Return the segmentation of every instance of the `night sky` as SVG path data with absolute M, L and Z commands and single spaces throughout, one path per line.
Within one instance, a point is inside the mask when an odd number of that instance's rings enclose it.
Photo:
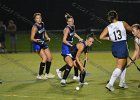
M 19 31 L 20 30 L 30 30 L 34 21 L 32 17 L 35 12 L 41 12 L 43 16 L 43 20 L 46 25 L 46 29 L 51 30 L 62 29 L 65 27 L 66 23 L 65 24 L 64 14 L 67 12 L 71 14 L 74 18 L 75 20 L 75 24 L 77 29 L 86 29 L 90 27 L 102 29 L 103 28 L 107 25 L 106 15 L 108 11 L 113 9 L 117 11 L 119 15 L 120 20 L 123 20 L 127 22 L 131 25 L 134 23 L 140 23 L 140 11 L 139 13 L 140 7 L 140 3 L 131 3 L 133 4 L 127 3 L 117 3 L 103 2 L 96 0 L 0 0 L 0 19 L 1 21 L 2 19 L 7 26 L 8 20 L 13 19 L 17 25 Z

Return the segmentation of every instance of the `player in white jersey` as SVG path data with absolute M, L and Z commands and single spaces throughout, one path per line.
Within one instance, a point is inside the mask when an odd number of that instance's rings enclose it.
M 135 38 L 134 43 L 135 41 L 135 49 L 132 56 L 132 60 L 135 60 L 139 58 L 140 54 L 140 24 L 133 24 L 132 27 L 132 34 L 133 34 Z M 129 61 L 128 65 L 130 65 L 132 61 Z
M 100 39 L 105 40 L 109 40 L 113 42 L 112 45 L 112 53 L 113 55 L 116 59 L 116 67 L 112 74 L 112 75 L 109 82 L 106 86 L 106 88 L 110 91 L 114 91 L 114 87 L 113 87 L 115 80 L 119 77 L 120 77 L 120 81 L 119 86 L 124 88 L 128 88 L 128 87 L 125 82 L 125 77 L 126 69 L 125 67 L 127 63 L 128 51 L 127 47 L 127 43 L 126 38 L 127 40 L 126 30 L 130 31 L 132 30 L 130 26 L 124 21 L 118 21 L 118 15 L 116 11 L 112 10 L 108 12 L 108 19 L 110 23 L 103 31 L 100 36 Z

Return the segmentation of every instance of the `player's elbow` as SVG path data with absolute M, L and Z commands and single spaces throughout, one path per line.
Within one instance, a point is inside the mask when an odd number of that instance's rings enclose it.
M 66 43 L 68 41 L 65 39 L 63 39 L 63 43 Z
M 100 35 L 99 39 L 103 39 L 103 37 L 104 36 Z
M 31 36 L 30 40 L 33 41 L 34 40 Z
M 31 41 L 35 41 L 36 42 L 34 38 L 32 36 L 30 39 Z

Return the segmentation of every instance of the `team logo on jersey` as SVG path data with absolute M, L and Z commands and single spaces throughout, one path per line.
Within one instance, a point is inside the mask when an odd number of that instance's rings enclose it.
M 40 33 L 41 33 L 45 31 L 45 28 L 42 28 L 42 29 L 37 32 Z
M 74 34 L 74 32 L 70 33 L 70 36 L 73 36 Z

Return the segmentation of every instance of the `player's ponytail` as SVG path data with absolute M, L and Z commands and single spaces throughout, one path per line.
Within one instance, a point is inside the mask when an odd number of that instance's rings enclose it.
M 107 15 L 109 22 L 113 22 L 113 20 L 118 18 L 118 15 L 116 11 L 114 10 L 112 10 L 108 12 Z
M 68 21 L 68 19 L 73 18 L 69 13 L 66 13 L 65 16 L 66 21 Z

